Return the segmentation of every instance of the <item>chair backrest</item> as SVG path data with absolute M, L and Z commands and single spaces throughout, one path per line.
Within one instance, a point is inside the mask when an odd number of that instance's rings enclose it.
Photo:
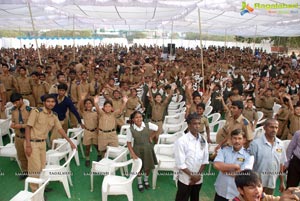
M 12 112 L 12 108 L 14 108 L 13 104 L 12 106 L 7 107 L 5 108 L 5 112 L 6 118 L 11 118 Z
M 281 107 L 281 105 L 276 103 L 275 103 L 273 107 L 273 111 L 275 115 L 279 110 Z
M 138 174 L 140 171 L 142 167 L 142 160 L 139 158 L 134 160 L 132 159 L 131 158 L 132 162 L 132 167 L 130 173 L 129 180 L 130 182 L 134 180 L 134 179 Z
M 256 128 L 253 135 L 254 135 L 254 138 L 258 138 L 262 135 L 264 131 L 263 126 L 259 126 L 261 127 Z
M 71 153 L 70 151 L 67 161 L 61 166 L 65 167 L 69 167 L 70 163 L 70 162 L 75 155 L 76 153 L 76 149 L 73 149 Z
M 154 146 L 154 150 L 155 154 L 164 155 L 172 157 L 174 157 L 174 144 L 157 144 Z
M 223 127 L 225 125 L 226 121 L 227 120 L 219 120 L 219 121 L 212 123 L 209 124 L 210 130 L 212 132 L 214 132 L 215 128 L 215 126 L 219 127 L 217 129 L 217 131 Z
M 127 131 L 130 127 L 130 125 L 128 124 L 126 124 L 122 126 L 120 130 L 120 134 L 118 135 L 127 135 Z
M 30 101 L 27 99 L 23 99 L 23 101 L 26 106 L 30 106 Z
M 214 113 L 207 116 L 208 119 L 211 119 L 210 123 L 213 123 L 219 121 L 220 117 L 221 119 L 221 114 L 219 113 Z
M 203 113 L 206 117 L 207 116 L 212 112 L 213 108 L 213 107 L 209 105 L 210 106 L 205 107 L 205 109 Z
M 262 120 L 263 116 L 263 112 L 259 111 L 257 111 L 258 119 L 258 121 Z
M 47 184 L 49 183 L 50 179 L 46 179 L 48 180 L 45 180 L 43 184 L 33 193 L 32 194 L 30 198 L 28 199 L 31 201 L 42 200 L 40 201 L 44 200 L 44 191 Z M 25 188 L 26 190 L 26 187 Z M 28 190 L 28 187 L 27 188 Z

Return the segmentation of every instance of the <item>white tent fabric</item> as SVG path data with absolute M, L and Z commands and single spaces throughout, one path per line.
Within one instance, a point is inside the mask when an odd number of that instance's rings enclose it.
M 201 21 L 203 33 L 221 35 L 225 34 L 230 35 L 253 36 L 300 36 L 300 17 L 299 0 L 256 0 L 253 4 L 253 0 L 211 0 L 147 0 L 0 0 L 0 28 L 7 30 L 32 30 L 32 25 L 28 5 L 30 5 L 36 30 L 52 30 L 57 29 L 72 30 L 73 28 L 77 30 L 94 30 L 99 28 L 103 28 L 113 30 L 137 30 L 141 31 L 148 30 L 160 30 L 171 31 L 172 22 L 175 32 L 198 32 L 199 28 L 198 19 L 198 7 L 200 10 Z M 242 16 L 240 12 L 250 7 L 253 11 L 245 12 Z M 247 2 L 249 7 L 246 8 Z

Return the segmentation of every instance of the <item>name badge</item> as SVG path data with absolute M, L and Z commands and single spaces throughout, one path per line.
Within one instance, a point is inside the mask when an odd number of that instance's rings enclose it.
M 275 150 L 277 151 L 275 152 L 282 153 L 282 148 L 279 148 Z
M 237 158 L 238 161 L 243 162 L 246 160 L 243 158 Z

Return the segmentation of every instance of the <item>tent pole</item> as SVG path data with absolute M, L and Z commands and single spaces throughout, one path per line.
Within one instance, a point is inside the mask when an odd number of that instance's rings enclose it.
M 172 21 L 171 34 L 171 42 L 170 51 L 170 55 L 173 56 L 173 53 L 172 55 L 173 51 L 172 45 L 173 35 L 173 22 L 175 21 Z
M 257 34 L 257 24 L 255 30 L 255 35 L 253 43 L 253 53 L 255 56 L 255 45 Z
M 27 3 L 30 15 L 32 26 L 33 31 L 34 33 L 36 32 L 35 29 L 34 23 L 32 15 L 31 6 L 28 0 Z M 42 65 L 40 52 L 39 49 L 37 39 L 37 37 L 35 37 L 35 42 L 38 55 L 40 65 Z
M 21 39 L 22 41 L 21 36 L 21 32 L 20 27 L 19 25 L 19 30 L 20 44 L 20 49 L 22 49 L 22 42 Z
M 73 16 L 73 30 L 72 34 L 73 38 L 73 61 L 75 62 L 76 57 L 76 53 L 74 52 L 76 52 L 75 47 L 75 30 L 74 32 L 75 28 L 75 23 L 74 14 Z
M 199 31 L 200 46 L 201 54 L 201 67 L 202 79 L 203 77 L 202 82 L 203 93 L 204 91 L 205 93 L 205 87 L 204 68 L 203 53 L 202 37 L 202 33 L 201 20 L 200 13 L 200 9 L 198 6 L 198 15 Z
M 226 57 L 226 53 L 227 41 L 227 29 L 225 29 L 225 38 L 224 51 L 224 59 Z

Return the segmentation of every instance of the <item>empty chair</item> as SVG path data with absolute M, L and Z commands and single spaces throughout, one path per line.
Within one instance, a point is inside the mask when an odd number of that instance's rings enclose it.
M 163 134 L 159 135 L 158 141 L 157 144 L 171 144 L 175 143 L 175 141 L 183 135 L 184 135 L 184 131 L 179 131 L 173 134 Z
M 120 132 L 118 136 L 118 139 L 119 145 L 124 146 L 128 145 L 127 144 L 127 129 L 131 128 L 130 127 L 130 125 L 128 124 L 126 124 L 122 126 Z
M 169 115 L 165 116 L 165 118 L 163 124 L 177 124 L 182 123 L 185 119 L 185 112 L 180 112 L 182 113 L 178 113 L 174 115 Z
M 73 186 L 71 178 L 72 173 L 70 170 L 70 163 L 72 159 L 75 156 L 76 152 L 76 148 L 69 153 L 69 155 L 67 161 L 62 165 L 46 165 L 45 169 L 42 170 L 40 178 L 47 179 L 48 179 L 51 181 L 59 181 L 64 184 L 63 185 L 68 198 L 72 198 L 71 197 L 69 186 L 69 183 L 72 187 Z
M 218 121 L 219 121 L 220 117 L 221 119 L 221 114 L 219 113 L 213 113 L 209 115 L 208 114 L 207 119 L 210 120 L 210 123 L 214 123 Z
M 291 141 L 292 140 L 282 140 L 285 151 L 287 151 L 287 149 Z
M 16 148 L 14 142 L 15 133 L 14 135 L 13 133 L 10 137 L 10 143 L 9 143 L 4 146 L 0 146 L 0 157 L 6 157 L 13 158 L 17 161 L 18 167 L 19 165 L 20 170 L 22 170 L 21 168 L 20 161 L 18 160 Z M 1 137 L 2 139 L 2 136 Z
M 257 110 L 258 120 L 257 125 L 263 124 L 266 120 L 267 119 L 263 119 L 264 114 L 262 113 L 264 112 L 258 111 Z
M 111 168 L 111 166 L 113 163 L 125 161 L 127 160 L 128 149 L 124 147 L 118 149 L 114 147 L 108 146 L 107 151 L 104 158 L 99 161 L 100 162 L 94 161 L 93 160 L 92 165 L 90 177 L 91 185 L 91 192 L 93 192 L 94 187 L 93 183 L 93 179 L 94 175 L 102 175 L 115 174 L 116 169 Z M 122 174 L 124 173 L 123 168 L 121 170 Z M 127 172 L 128 168 L 124 171 Z
M 9 134 L 9 132 L 11 120 L 10 118 L 6 119 L 0 119 L 0 146 L 3 146 L 2 136 Z
M 273 117 L 275 117 L 275 116 L 278 112 L 281 107 L 281 106 L 282 105 L 275 103 L 273 107 Z
M 64 139 L 54 139 L 52 145 L 52 149 L 48 150 L 46 153 L 46 161 L 48 165 L 58 165 L 60 164 L 60 160 L 65 159 L 67 159 L 67 157 L 69 153 L 71 150 L 71 148 L 68 142 Z
M 186 110 L 186 107 L 181 107 L 183 108 L 180 108 L 176 110 L 168 110 L 168 114 L 169 116 L 178 114 L 179 113 L 183 113 L 184 112 L 185 114 Z
M 12 106 L 6 107 L 5 110 L 5 114 L 7 119 L 11 119 L 12 111 L 13 107 L 14 108 L 13 104 Z
M 212 112 L 213 108 L 213 107 L 209 105 L 210 106 L 205 107 L 205 109 L 203 113 L 206 117 L 207 116 Z
M 23 99 L 23 101 L 26 106 L 30 106 L 30 101 L 27 99 Z
M 49 179 L 46 180 L 38 178 L 27 177 L 25 181 L 25 189 L 22 191 L 21 191 L 10 200 L 11 201 L 44 201 L 44 192 L 45 188 L 49 181 Z M 29 187 L 29 183 L 33 183 L 41 185 L 40 186 L 34 193 L 30 192 L 28 188 Z
M 184 132 L 187 128 L 188 127 L 186 122 L 182 121 L 181 123 L 177 124 L 163 124 L 163 134 L 173 134 L 177 132 L 181 132 L 180 131 Z
M 73 129 L 68 129 L 67 131 L 67 135 L 77 147 L 80 146 L 81 152 L 84 159 L 85 157 L 82 141 L 82 138 L 84 130 L 85 129 L 79 128 L 71 128 Z M 76 150 L 77 150 L 75 157 L 76 163 L 78 167 L 80 164 L 78 152 L 77 148 Z
M 133 197 L 132 184 L 134 179 L 138 174 L 140 171 L 142 167 L 142 162 L 140 158 L 134 160 L 132 159 L 126 162 L 114 163 L 111 166 L 111 168 L 118 168 L 130 165 L 132 164 L 132 167 L 130 172 L 129 173 L 129 177 L 113 175 L 109 175 L 105 176 L 102 185 L 102 201 L 107 201 L 107 196 L 110 195 L 126 195 L 129 201 L 133 201 Z
M 153 171 L 152 184 L 154 190 L 156 188 L 156 184 L 158 173 L 158 171 L 174 171 L 175 169 L 175 165 L 174 148 L 174 144 L 156 144 L 154 147 L 154 151 L 156 155 L 158 163 Z

